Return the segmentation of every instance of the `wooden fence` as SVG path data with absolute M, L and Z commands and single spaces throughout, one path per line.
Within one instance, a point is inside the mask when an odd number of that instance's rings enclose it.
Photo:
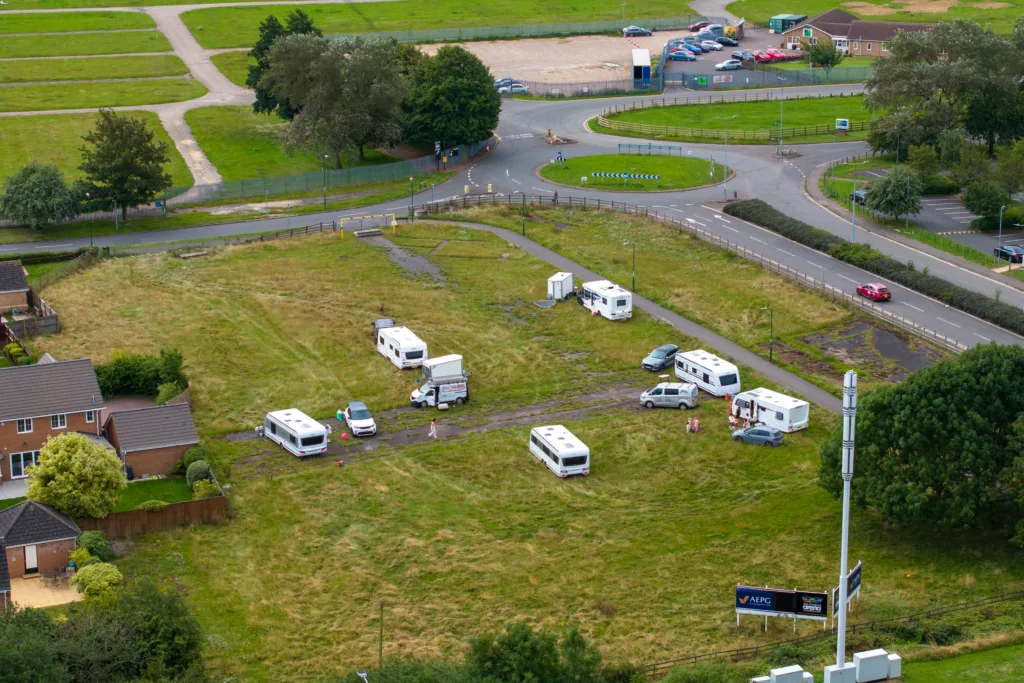
M 83 531 L 94 530 L 102 531 L 108 538 L 122 538 L 145 533 L 171 530 L 176 528 L 195 524 L 217 522 L 227 518 L 226 496 L 169 504 L 161 511 L 134 510 L 122 512 L 113 512 L 101 519 L 91 518 L 79 519 L 75 521 Z

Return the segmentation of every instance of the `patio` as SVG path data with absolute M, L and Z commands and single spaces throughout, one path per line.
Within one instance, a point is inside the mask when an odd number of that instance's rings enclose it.
M 28 479 L 14 479 L 3 483 L 0 487 L 0 500 L 6 500 L 16 498 L 25 498 L 28 485 Z
M 11 578 L 11 600 L 20 607 L 30 607 L 39 608 L 65 604 L 81 600 L 83 596 L 72 585 L 57 586 L 44 584 L 43 578 L 37 575 L 30 578 Z

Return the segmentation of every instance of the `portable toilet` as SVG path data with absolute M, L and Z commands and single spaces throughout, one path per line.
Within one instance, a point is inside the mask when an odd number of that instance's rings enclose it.
M 632 56 L 634 87 L 646 87 L 650 85 L 651 79 L 651 62 L 649 49 L 632 49 Z
M 769 28 L 771 33 L 781 33 L 806 20 L 808 15 L 784 14 L 772 16 L 769 20 Z
M 559 272 L 548 279 L 547 288 L 547 298 L 551 300 L 560 301 L 569 298 L 573 292 L 573 275 L 569 272 Z

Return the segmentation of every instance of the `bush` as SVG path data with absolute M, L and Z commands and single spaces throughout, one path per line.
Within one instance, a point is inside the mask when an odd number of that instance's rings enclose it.
M 201 460 L 206 460 L 204 447 L 200 446 L 195 446 L 190 448 L 184 453 L 182 461 L 186 469 L 195 462 Z
M 115 559 L 116 555 L 111 550 L 103 532 L 99 531 L 86 531 L 78 537 L 78 546 L 87 550 L 92 555 L 104 562 L 108 562 Z
M 94 556 L 85 547 L 79 547 L 69 555 L 70 561 L 74 563 L 77 568 L 79 568 L 100 562 L 100 560 Z
M 37 465 L 28 470 L 29 483 L 26 494 L 28 498 L 54 507 L 72 517 L 85 517 L 102 518 L 114 509 L 126 482 L 121 466 L 121 461 L 113 451 L 90 440 L 86 435 L 76 432 L 67 432 L 48 439 L 41 449 Z
M 112 353 L 109 362 L 97 365 L 95 369 L 101 391 L 105 396 L 124 395 L 142 395 L 156 397 L 160 394 L 161 386 L 167 384 L 176 384 L 182 388 L 167 398 L 172 397 L 188 386 L 188 379 L 183 370 L 183 362 L 181 353 L 174 349 L 163 349 L 158 357 L 148 356 L 140 354 L 127 354 L 118 350 Z
M 949 195 L 959 192 L 960 188 L 956 181 L 950 177 L 936 174 L 922 180 L 922 195 Z
M 190 488 L 194 488 L 196 482 L 205 479 L 210 479 L 212 476 L 212 472 L 208 463 L 204 460 L 197 460 L 187 467 L 186 479 Z
M 197 481 L 193 487 L 193 500 L 197 500 L 217 497 L 221 495 L 221 490 L 213 480 L 209 479 L 201 479 Z
M 135 509 L 140 510 L 158 512 L 167 507 L 168 503 L 160 500 L 148 500 L 138 505 Z
M 155 401 L 157 405 L 164 405 L 170 400 L 178 396 L 185 390 L 184 386 L 175 382 L 170 382 L 159 385 L 157 395 Z
M 1018 334 L 1024 334 L 1024 311 L 1018 308 L 948 282 L 941 278 L 922 272 L 871 249 L 860 249 L 858 245 L 849 245 L 846 240 L 814 228 L 781 213 L 761 200 L 756 199 L 731 203 L 724 208 L 725 213 L 744 219 L 778 233 L 812 248 L 829 253 L 839 259 L 859 266 L 864 269 Z
M 72 580 L 78 591 L 88 597 L 92 598 L 105 596 L 113 593 L 115 588 L 120 584 L 123 578 L 122 574 L 114 565 L 102 562 L 87 566 L 77 571 Z

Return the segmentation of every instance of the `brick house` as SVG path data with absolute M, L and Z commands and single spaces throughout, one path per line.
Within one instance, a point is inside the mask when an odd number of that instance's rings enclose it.
M 898 31 L 928 31 L 932 27 L 928 25 L 907 23 L 872 21 L 862 21 L 855 16 L 841 9 L 832 9 L 782 32 L 783 41 L 782 46 L 792 50 L 804 43 L 813 44 L 829 40 L 838 48 L 846 52 L 849 56 L 888 57 L 887 43 Z
M 91 359 L 78 359 L 0 369 L 0 483 L 26 477 L 25 468 L 38 462 L 39 450 L 50 436 L 76 431 L 99 436 L 101 432 L 99 413 L 104 404 Z
M 170 474 L 188 449 L 199 444 L 200 440 L 188 404 L 170 404 L 159 406 L 114 412 L 107 418 L 104 428 L 106 437 L 126 466 L 131 467 L 133 476 L 138 477 Z
M 23 312 L 30 308 L 30 290 L 27 280 L 27 274 L 20 261 L 15 260 L 9 261 L 0 261 L 0 313 L 7 313 L 16 308 Z
M 82 532 L 71 518 L 49 506 L 32 500 L 26 500 L 0 512 L 0 542 L 8 572 L 8 579 L 40 574 L 66 567 L 70 556 L 77 546 L 77 538 Z

